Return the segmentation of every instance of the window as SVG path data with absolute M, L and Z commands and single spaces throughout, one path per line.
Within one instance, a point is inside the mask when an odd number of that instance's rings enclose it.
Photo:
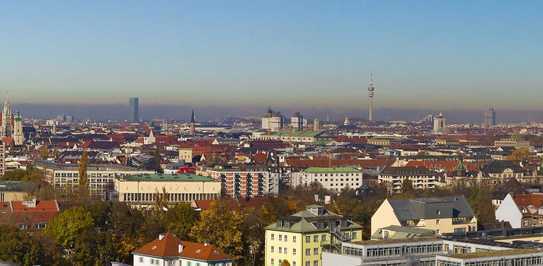
M 305 251 L 305 255 L 308 256 L 310 256 L 310 250 L 308 247 Z
M 357 232 L 352 232 L 352 239 L 356 239 L 357 235 Z
M 274 253 L 274 246 L 271 246 L 271 253 Z
M 288 252 L 286 246 L 284 249 L 284 254 L 287 254 Z
M 318 260 L 314 260 L 313 264 L 314 266 L 318 266 Z
M 313 240 L 313 242 L 318 242 L 319 236 L 320 235 L 314 235 Z
M 311 266 L 310 263 L 310 261 L 306 261 L 305 266 Z
M 282 253 L 282 247 L 279 247 L 278 249 L 278 253 Z
M 293 236 L 293 243 L 296 243 L 296 236 Z
M 139 257 L 139 262 L 142 263 L 143 263 L 144 259 L 143 257 Z
M 321 237 L 321 241 L 326 241 L 327 237 L 324 233 Z
M 436 219 L 436 225 L 439 225 L 440 221 L 439 219 Z
M 279 235 L 279 239 L 277 240 L 282 241 L 282 235 Z
M 318 248 L 314 248 L 314 252 L 313 253 L 314 255 L 318 255 L 319 251 L 319 249 Z
M 292 253 L 294 255 L 296 255 L 296 249 L 294 247 Z
M 271 265 L 273 266 L 274 264 L 274 259 L 272 257 L 271 261 Z
M 271 240 L 274 240 L 275 237 L 274 234 L 271 234 Z

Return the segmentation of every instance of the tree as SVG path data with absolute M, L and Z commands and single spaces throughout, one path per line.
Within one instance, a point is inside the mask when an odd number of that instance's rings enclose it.
M 86 149 L 84 149 L 79 163 L 79 189 L 81 194 L 79 195 L 84 197 L 88 195 L 88 185 L 89 187 L 88 180 L 87 170 L 88 166 L 88 153 Z
M 245 217 L 246 216 L 238 211 L 233 211 L 229 210 L 226 203 L 216 201 L 211 204 L 211 208 L 208 210 L 202 211 L 200 220 L 193 227 L 190 234 L 199 242 L 205 242 L 213 244 L 227 253 L 235 257 L 240 258 L 243 253 L 242 226 Z
M 39 153 L 40 158 L 43 160 L 47 160 L 49 157 L 49 150 L 47 144 L 45 144 L 41 146 L 38 151 Z
M 82 207 L 77 207 L 75 208 L 69 209 L 62 212 L 52 219 L 49 223 L 45 231 L 46 235 L 51 237 L 60 245 L 66 249 L 70 249 L 74 247 L 76 241 L 80 235 L 87 231 L 92 229 L 94 222 L 90 212 Z
M 0 225 L 0 260 L 15 263 L 21 265 L 35 265 L 39 264 L 44 265 L 62 265 L 62 259 L 58 256 L 58 252 L 55 245 L 44 238 L 42 238 L 38 235 L 31 235 L 24 231 L 22 231 L 15 227 L 4 225 Z
M 190 231 L 196 221 L 196 213 L 192 207 L 188 204 L 178 204 L 169 208 L 163 215 L 162 221 L 167 231 L 173 233 L 177 236 L 182 239 L 188 239 Z
M 524 161 L 528 159 L 529 159 L 530 153 L 529 149 L 527 148 L 520 148 L 515 150 L 514 150 L 508 159 L 510 160 L 517 161 Z

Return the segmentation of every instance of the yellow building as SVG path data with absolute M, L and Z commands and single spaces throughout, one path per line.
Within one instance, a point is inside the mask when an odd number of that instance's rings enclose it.
M 135 207 L 144 207 L 153 205 L 159 196 L 166 202 L 170 204 L 183 203 L 189 203 L 195 200 L 208 200 L 220 198 L 221 192 L 221 183 L 208 177 L 191 174 L 165 175 L 157 174 L 153 175 L 126 176 L 115 180 L 114 188 L 117 197 L 120 202 L 124 202 Z
M 362 241 L 362 227 L 353 222 L 327 210 L 323 207 L 318 205 L 308 205 L 306 209 L 295 214 L 280 219 L 275 223 L 266 227 L 265 240 L 265 266 L 278 266 L 286 260 L 290 266 L 321 266 L 322 262 L 321 258 L 323 246 L 328 246 L 347 241 Z
M 449 196 L 451 197 L 429 198 L 421 198 L 405 200 L 398 200 L 386 199 L 377 210 L 372 217 L 371 222 L 371 228 L 372 238 L 387 238 L 382 229 L 392 226 L 397 226 L 409 228 L 419 228 L 433 230 L 436 234 L 459 233 L 473 231 L 477 231 L 477 219 L 464 196 Z

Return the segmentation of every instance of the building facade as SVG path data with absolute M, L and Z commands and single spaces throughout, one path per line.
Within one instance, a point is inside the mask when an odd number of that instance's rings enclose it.
M 197 171 L 198 174 L 208 176 L 221 183 L 221 188 L 223 195 L 233 198 L 249 198 L 270 195 L 277 195 L 279 192 L 279 173 L 275 173 L 267 170 L 259 169 L 209 169 L 201 171 Z
M 291 182 L 291 186 L 295 187 L 298 186 L 306 186 L 315 182 L 321 184 L 323 188 L 328 189 L 326 190 L 340 191 L 346 188 L 356 189 L 362 186 L 363 178 L 363 172 L 353 167 L 338 167 L 336 168 L 332 167 L 328 168 L 322 167 L 310 167 L 301 172 L 292 174 Z
M 120 165 L 108 164 L 90 164 L 87 168 L 87 173 L 89 189 L 90 194 L 104 199 L 109 198 L 108 192 L 112 191 L 116 178 L 135 175 L 151 175 L 155 173 L 154 171 L 142 170 L 137 168 Z M 51 184 L 56 190 L 65 191 L 76 191 L 79 186 L 79 165 L 73 165 L 59 164 L 44 161 L 35 163 L 37 168 L 43 171 L 47 182 Z
M 431 189 L 435 188 L 441 184 L 441 176 L 437 173 L 426 168 L 420 167 L 388 167 L 381 172 L 378 177 L 379 182 L 386 184 L 390 192 L 398 193 L 402 191 L 404 185 L 406 180 L 409 180 L 413 187 L 413 189 Z
M 135 207 L 148 207 L 154 205 L 159 199 L 167 204 L 186 203 L 190 203 L 194 200 L 200 200 L 219 199 L 221 196 L 221 183 L 214 180 L 208 177 L 191 174 L 165 175 L 156 174 L 154 175 L 146 175 L 126 176 L 116 179 L 114 185 L 115 196 L 120 202 L 124 202 Z
M 299 212 L 290 216 L 281 218 L 275 223 L 266 227 L 265 240 L 265 266 L 279 266 L 283 265 L 300 266 L 322 266 L 322 256 L 323 246 L 332 244 L 338 241 L 358 241 L 362 240 L 362 227 L 353 222 L 327 210 L 321 206 L 315 205 L 306 206 L 306 210 Z

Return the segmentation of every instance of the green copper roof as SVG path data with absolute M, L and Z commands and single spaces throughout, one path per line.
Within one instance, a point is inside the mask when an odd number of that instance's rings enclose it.
M 361 171 L 354 167 L 311 167 L 304 170 L 305 173 L 348 173 L 357 172 L 357 173 L 361 172 Z
M 189 182 L 208 182 L 215 181 L 210 177 L 203 176 L 191 174 L 166 175 L 162 174 L 154 174 L 152 175 L 143 175 L 127 176 L 122 179 L 129 181 L 152 181 L 150 182 L 159 181 L 170 181 Z

